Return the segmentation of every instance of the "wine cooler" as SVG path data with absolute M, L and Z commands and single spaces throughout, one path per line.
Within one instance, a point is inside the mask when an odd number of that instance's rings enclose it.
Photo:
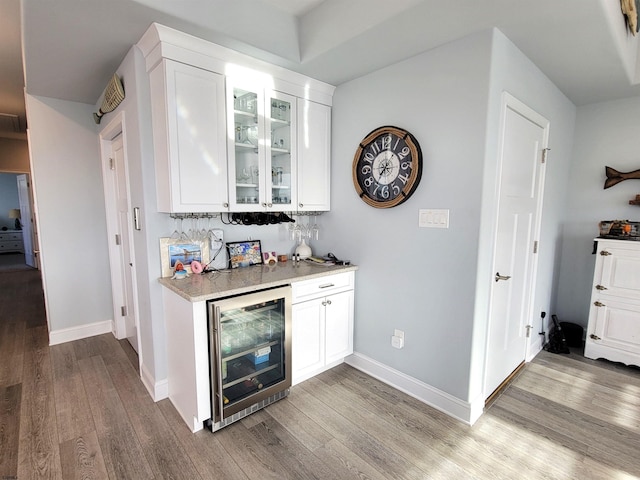
M 291 384 L 291 288 L 287 286 L 219 300 L 208 301 L 209 334 L 211 378 L 212 418 L 208 426 L 214 432 L 288 395 Z

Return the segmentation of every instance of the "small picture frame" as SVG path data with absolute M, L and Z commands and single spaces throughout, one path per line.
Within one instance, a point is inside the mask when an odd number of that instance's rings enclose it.
M 261 244 L 260 240 L 249 240 L 251 241 L 231 242 L 226 243 L 229 259 L 229 268 L 236 268 L 249 266 L 263 263 L 262 256 Z
M 172 277 L 174 274 L 174 270 L 176 262 L 181 261 L 186 271 L 191 275 L 191 262 L 196 261 L 203 265 L 207 265 L 209 254 L 208 246 L 206 242 L 198 242 L 177 240 L 169 238 L 160 238 L 160 247 L 161 261 L 162 277 Z

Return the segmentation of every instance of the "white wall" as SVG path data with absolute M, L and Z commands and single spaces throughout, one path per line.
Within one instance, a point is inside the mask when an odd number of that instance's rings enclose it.
M 640 207 L 629 205 L 630 200 L 640 193 L 640 181 L 628 180 L 608 189 L 603 188 L 606 177 L 605 166 L 610 166 L 622 172 L 632 171 L 640 168 L 639 138 L 640 126 L 640 96 L 616 101 L 600 103 L 579 107 L 577 113 L 575 140 L 570 176 L 570 180 L 567 184 L 568 196 L 567 213 L 563 228 L 562 252 L 556 303 L 559 320 L 579 324 L 586 328 L 587 324 L 595 257 L 592 253 L 593 241 L 599 234 L 598 223 L 602 220 L 626 219 L 640 222 Z
M 26 99 L 29 125 L 32 176 L 37 205 L 42 268 L 50 333 L 100 322 L 110 322 L 113 318 L 106 239 L 106 227 L 97 136 L 92 117 L 93 106 L 78 103 L 28 95 Z
M 332 138 L 332 211 L 322 219 L 334 235 L 320 243 L 325 249 L 360 266 L 356 279 L 355 351 L 461 399 L 467 398 L 473 324 L 478 235 L 480 226 L 481 177 L 483 171 L 492 33 L 485 32 L 446 45 L 339 86 L 334 94 Z M 373 129 L 383 125 L 394 125 L 409 130 L 420 143 L 424 157 L 422 179 L 413 197 L 393 209 L 374 209 L 358 198 L 352 183 L 352 160 L 359 142 Z M 450 229 L 418 228 L 418 213 L 421 208 L 450 208 Z M 406 332 L 405 346 L 402 350 L 392 349 L 390 339 L 395 328 Z
M 546 250 L 540 256 L 536 305 L 549 309 L 561 213 L 568 174 L 575 109 L 571 103 L 500 31 L 485 31 L 446 45 L 339 86 L 334 97 L 333 130 L 332 205 L 340 205 L 322 219 L 328 230 L 336 234 L 320 242 L 320 247 L 358 264 L 356 298 L 355 351 L 467 403 L 477 401 L 482 392 L 495 207 L 496 163 L 501 93 L 506 90 L 552 121 L 551 142 L 554 164 L 548 167 L 542 242 Z M 369 207 L 355 195 L 351 173 L 353 156 L 359 141 L 371 130 L 387 123 L 406 128 L 418 138 L 425 158 L 421 185 L 407 202 L 393 209 L 380 210 Z M 418 211 L 422 208 L 446 208 L 450 210 L 449 230 L 418 228 Z M 405 331 L 405 349 L 392 349 L 390 339 L 394 329 Z
M 157 229 L 167 229 L 167 217 L 155 213 L 155 193 L 154 172 L 148 165 L 153 162 L 151 122 L 148 113 L 149 107 L 149 89 L 144 70 L 144 63 L 140 53 L 136 47 L 132 47 L 116 72 L 121 79 L 125 92 L 125 100 L 112 112 L 104 115 L 98 129 L 104 141 L 109 141 L 122 129 L 129 183 L 130 207 L 139 207 L 141 211 L 140 230 L 133 229 L 133 247 L 132 252 L 136 283 L 139 347 L 139 354 L 142 378 L 153 397 L 157 399 L 162 397 L 162 386 L 166 376 L 166 370 L 164 321 L 161 310 L 162 300 L 160 286 L 157 280 L 160 275 L 159 261 L 154 261 L 157 254 Z M 103 99 L 100 99 L 94 109 L 98 109 Z
M 549 79 L 499 30 L 493 29 L 494 39 L 491 72 L 490 98 L 488 108 L 487 146 L 485 163 L 482 212 L 482 229 L 478 246 L 478 270 L 476 300 L 476 317 L 472 369 L 470 376 L 470 399 L 482 394 L 483 375 L 490 289 L 494 275 L 492 257 L 495 226 L 498 147 L 501 100 L 502 92 L 507 92 L 550 121 L 549 146 L 550 150 L 547 159 L 540 241 L 538 251 L 538 268 L 534 299 L 533 316 L 527 322 L 534 327 L 530 339 L 532 354 L 536 354 L 545 342 L 538 333 L 542 328 L 540 312 L 544 311 L 548 314 L 544 322 L 549 323 L 553 306 L 554 293 L 557 287 L 561 236 L 561 223 L 564 216 L 575 120 L 575 107 Z

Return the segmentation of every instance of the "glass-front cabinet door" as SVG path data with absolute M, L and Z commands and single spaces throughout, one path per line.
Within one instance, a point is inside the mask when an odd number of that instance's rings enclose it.
M 295 131 L 295 97 L 259 88 L 244 81 L 227 78 L 227 90 L 229 173 L 230 210 L 238 212 L 277 211 L 289 211 L 293 203 L 292 194 L 295 190 L 293 184 L 295 177 L 295 160 L 294 155 L 296 144 Z
M 228 143 L 230 210 L 235 211 L 256 211 L 264 200 L 260 198 L 260 175 L 264 162 L 264 142 L 260 142 L 264 135 L 264 98 L 261 92 L 246 85 L 227 79 Z
M 267 171 L 271 171 L 270 196 L 271 210 L 282 211 L 291 210 L 295 200 L 294 182 L 296 177 L 295 166 L 296 138 L 295 132 L 296 104 L 295 97 L 277 92 L 270 92 L 267 96 L 269 117 L 266 122 L 269 127 L 267 131 L 269 135 L 269 167 Z

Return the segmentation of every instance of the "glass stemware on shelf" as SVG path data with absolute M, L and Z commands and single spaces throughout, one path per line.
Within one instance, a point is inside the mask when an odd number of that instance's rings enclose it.
M 289 231 L 290 239 L 299 244 L 304 240 L 309 241 L 319 239 L 320 227 L 317 221 L 317 215 L 314 215 L 313 225 L 311 225 L 310 217 L 306 216 L 307 220 L 305 225 L 304 220 L 305 216 L 298 217 L 295 223 L 291 223 L 289 226 Z
M 176 216 L 174 219 L 174 230 L 170 237 L 172 240 L 185 241 L 183 242 L 189 241 L 188 234 L 184 232 L 183 227 L 183 217 Z
M 177 217 L 173 217 L 174 223 L 174 230 L 170 237 L 170 239 L 175 240 L 179 240 L 181 235 L 181 229 L 180 227 L 181 219 Z
M 207 242 L 216 236 L 212 233 L 214 229 L 211 221 L 216 215 L 207 214 L 202 215 L 177 215 L 173 217 L 174 223 L 174 230 L 170 237 L 172 240 L 176 240 L 182 242 Z M 185 219 L 188 223 L 185 224 Z

